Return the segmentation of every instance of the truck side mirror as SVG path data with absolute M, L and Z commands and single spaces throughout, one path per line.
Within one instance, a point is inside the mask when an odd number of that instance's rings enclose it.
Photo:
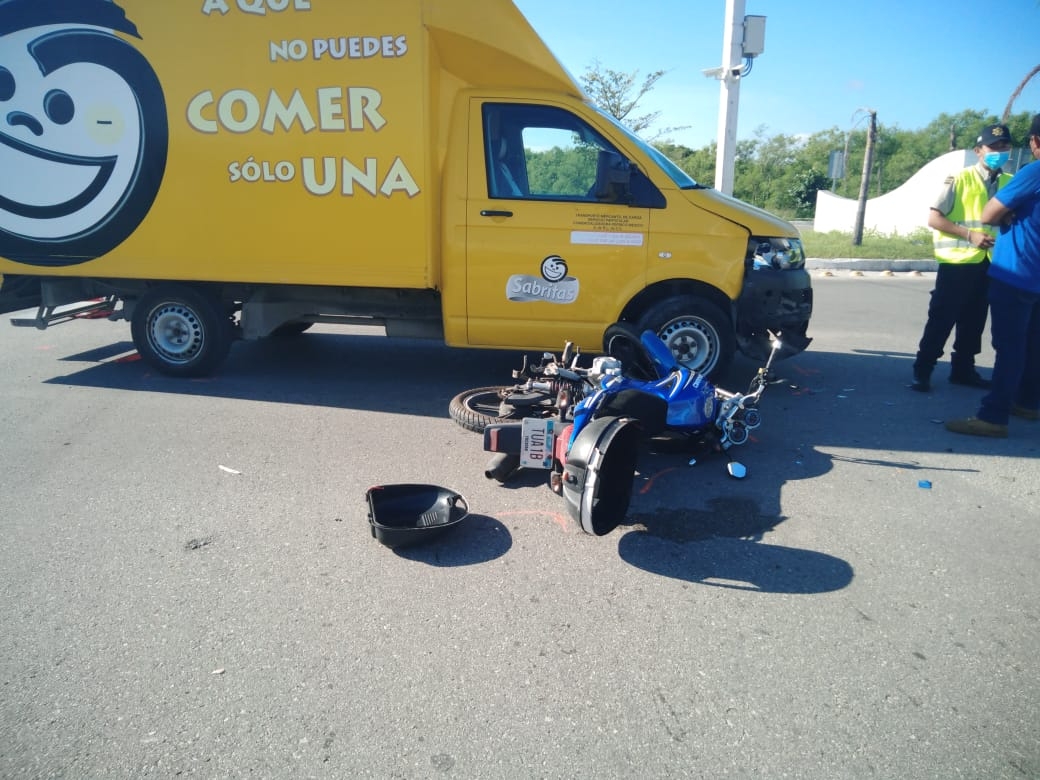
M 607 150 L 599 150 L 597 161 L 596 180 L 594 190 L 594 194 L 597 200 L 606 202 L 625 203 L 631 200 L 630 186 L 632 173 L 632 167 L 630 161 L 618 153 Z

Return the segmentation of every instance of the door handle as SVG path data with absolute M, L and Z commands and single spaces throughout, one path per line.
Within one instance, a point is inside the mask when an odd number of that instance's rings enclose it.
M 513 211 L 500 210 L 481 210 L 480 215 L 484 217 L 513 217 Z

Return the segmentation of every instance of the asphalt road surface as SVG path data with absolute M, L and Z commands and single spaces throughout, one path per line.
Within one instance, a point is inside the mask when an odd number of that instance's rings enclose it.
M 931 277 L 815 275 L 816 309 L 810 351 L 779 366 L 784 381 L 767 389 L 755 439 L 733 452 L 750 470 L 743 482 L 727 477 L 722 459 L 641 453 L 628 518 L 602 539 L 583 534 L 537 472 L 504 486 L 485 479 L 481 439 L 447 418 L 448 400 L 466 387 L 506 383 L 519 355 L 457 349 L 322 327 L 297 339 L 237 344 L 217 376 L 193 381 L 168 379 L 135 360 L 126 323 L 74 322 L 44 332 L 0 326 L 0 502 L 0 776 L 7 778 L 225 777 L 416 778 L 1040 778 L 1040 468 L 1040 424 L 1013 419 L 1007 441 L 958 437 L 943 430 L 941 420 L 974 413 L 980 391 L 948 385 L 943 365 L 928 396 L 905 389 L 928 301 Z M 462 492 L 472 512 L 456 532 L 433 545 L 395 553 L 371 538 L 365 490 L 397 482 L 431 482 Z M 742 388 L 757 366 L 741 359 L 726 378 L 731 389 Z M 987 374 L 993 357 L 987 346 L 979 364 Z

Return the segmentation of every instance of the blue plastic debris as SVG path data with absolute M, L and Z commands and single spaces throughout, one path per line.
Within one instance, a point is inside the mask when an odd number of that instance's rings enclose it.
M 927 480 L 918 480 L 918 487 L 924 489 L 931 489 L 932 485 L 931 481 Z

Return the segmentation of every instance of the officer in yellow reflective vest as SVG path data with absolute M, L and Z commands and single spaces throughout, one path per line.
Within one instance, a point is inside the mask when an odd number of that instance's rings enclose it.
M 1008 159 L 1012 144 L 1007 125 L 995 124 L 984 127 L 974 147 L 979 162 L 946 179 L 943 189 L 929 211 L 928 225 L 933 231 L 934 251 L 938 268 L 929 306 L 927 320 L 913 367 L 912 390 L 929 392 L 931 375 L 952 331 L 956 328 L 951 360 L 950 382 L 980 388 L 989 387 L 990 382 L 979 374 L 975 367 L 975 357 L 980 351 L 988 310 L 987 298 L 989 258 L 995 240 L 995 230 L 981 222 L 982 209 L 990 198 L 1012 178 L 1001 170 Z

